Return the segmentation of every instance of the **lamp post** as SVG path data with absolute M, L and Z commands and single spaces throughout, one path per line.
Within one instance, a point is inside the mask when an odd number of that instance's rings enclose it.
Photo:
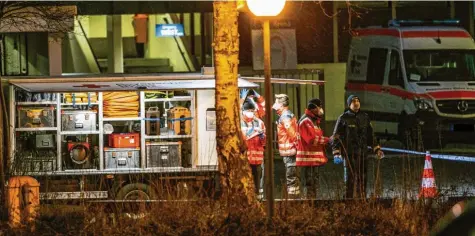
M 269 23 L 270 17 L 278 15 L 285 6 L 286 0 L 247 0 L 247 5 L 249 9 L 255 16 L 263 19 L 263 44 L 264 66 L 264 74 L 265 78 L 264 82 L 265 96 L 265 107 L 266 113 L 264 121 L 266 128 L 266 140 L 265 159 L 264 163 L 265 167 L 265 190 L 267 206 L 267 213 L 268 221 L 271 221 L 274 214 L 274 167 L 273 146 L 272 142 L 273 138 L 272 114 L 271 105 L 273 101 L 272 97 L 271 74 L 270 47 L 270 25 Z

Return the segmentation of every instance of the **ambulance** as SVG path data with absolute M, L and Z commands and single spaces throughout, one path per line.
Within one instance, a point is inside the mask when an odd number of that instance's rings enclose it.
M 40 183 L 40 199 L 49 201 L 77 199 L 103 201 L 151 200 L 175 197 L 187 197 L 217 192 L 218 160 L 216 145 L 215 80 L 214 68 L 203 68 L 202 73 L 196 73 L 84 75 L 8 77 L 9 89 L 9 138 L 11 142 L 8 152 L 9 176 L 32 176 Z M 264 79 L 259 77 L 239 77 L 237 85 L 239 89 L 257 89 Z M 271 78 L 272 83 L 315 85 L 322 81 Z
M 361 110 L 370 115 L 375 133 L 381 139 L 396 139 L 401 141 L 405 144 L 416 144 L 418 149 L 443 148 L 450 144 L 473 144 L 475 135 L 475 43 L 469 32 L 458 26 L 459 20 L 422 21 L 414 20 L 391 20 L 387 27 L 377 27 L 359 28 L 354 30 L 347 63 L 346 95 L 355 94 L 361 99 Z

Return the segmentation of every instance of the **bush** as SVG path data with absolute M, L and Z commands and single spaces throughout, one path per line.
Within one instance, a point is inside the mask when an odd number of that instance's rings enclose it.
M 276 211 L 272 223 L 268 224 L 266 216 L 264 203 L 254 208 L 242 203 L 231 204 L 218 201 L 205 200 L 191 201 L 157 202 L 147 206 L 135 207 L 136 212 L 141 214 L 127 214 L 118 207 L 107 207 L 103 205 L 86 205 L 82 207 L 59 206 L 43 206 L 41 215 L 36 224 L 36 233 L 43 235 L 178 235 L 427 235 L 432 224 L 444 212 L 444 208 L 432 209 L 413 202 L 403 203 L 399 201 L 394 201 L 389 205 L 378 202 L 353 201 L 349 202 L 323 201 L 313 202 L 288 201 L 276 202 Z M 6 235 L 23 235 L 28 229 L 14 230 L 3 230 Z

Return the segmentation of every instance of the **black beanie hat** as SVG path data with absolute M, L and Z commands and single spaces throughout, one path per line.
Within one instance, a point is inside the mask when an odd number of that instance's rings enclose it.
M 355 95 L 350 95 L 347 99 L 347 106 L 349 107 L 354 99 L 358 99 L 359 101 L 359 97 Z
M 321 100 L 317 98 L 313 98 L 315 99 L 312 99 L 308 102 L 307 109 L 313 109 L 317 107 L 321 107 L 322 105 Z
M 242 110 L 256 109 L 256 107 L 254 103 L 248 99 L 246 99 L 243 104 L 242 106 Z

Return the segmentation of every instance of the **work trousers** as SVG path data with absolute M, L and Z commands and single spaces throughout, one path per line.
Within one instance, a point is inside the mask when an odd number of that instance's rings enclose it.
M 286 177 L 287 193 L 288 193 L 290 197 L 294 197 L 300 194 L 298 176 L 296 164 L 296 157 L 294 156 L 290 156 L 288 157 L 283 157 L 283 161 L 285 166 L 286 173 Z
M 301 166 L 301 172 L 303 187 L 303 197 L 309 199 L 316 199 L 318 191 L 319 183 L 319 178 L 318 167 L 316 166 Z
M 264 189 L 263 191 L 264 181 L 264 163 L 260 164 L 262 165 L 251 165 L 250 164 L 255 188 L 255 193 L 259 195 L 260 199 L 261 198 L 263 197 Z
M 366 185 L 367 168 L 368 170 L 367 164 L 368 164 L 365 160 L 366 156 L 364 151 L 357 151 L 348 154 L 348 158 L 349 162 L 346 163 L 347 167 L 346 195 L 344 196 L 347 198 L 366 198 L 366 191 L 367 183 Z

